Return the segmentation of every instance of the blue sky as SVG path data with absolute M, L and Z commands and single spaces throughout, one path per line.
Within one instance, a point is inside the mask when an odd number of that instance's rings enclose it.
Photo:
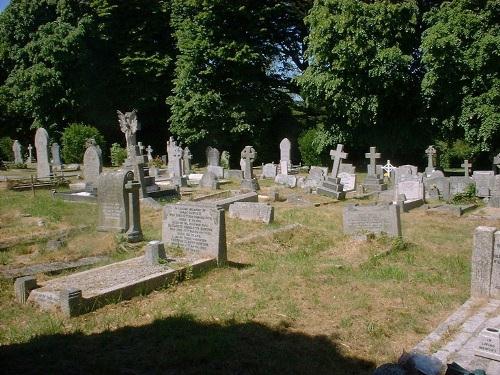
M 1 11 L 9 4 L 10 0 L 0 0 L 0 11 Z

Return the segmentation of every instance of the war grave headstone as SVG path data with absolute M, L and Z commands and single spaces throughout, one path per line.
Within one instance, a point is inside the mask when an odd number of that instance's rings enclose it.
M 430 145 L 425 151 L 426 156 L 427 154 L 428 161 L 426 169 L 425 167 L 425 172 L 426 176 L 430 177 L 430 175 L 435 169 L 436 158 L 437 152 L 433 145 Z
M 266 163 L 268 164 L 264 164 L 262 168 L 262 178 L 270 178 L 274 179 L 277 175 L 277 171 L 278 167 L 273 163 Z
M 365 154 L 365 157 L 370 160 L 370 164 L 368 169 L 368 173 L 365 179 L 363 184 L 363 188 L 368 192 L 378 191 L 382 191 L 387 189 L 387 185 L 383 182 L 383 178 L 380 178 L 380 175 L 377 173 L 376 159 L 380 158 L 380 153 L 377 153 L 375 147 L 370 147 L 370 152 Z
M 51 149 L 52 161 L 52 165 L 55 167 L 59 167 L 62 165 L 60 157 L 60 146 L 56 143 L 52 143 Z
M 27 149 L 28 149 L 28 157 L 27 162 L 28 164 L 32 164 L 33 163 L 33 159 L 32 152 L 33 148 L 31 144 L 30 143 Z
M 152 154 L 153 150 L 151 146 L 152 145 L 148 145 L 148 147 L 146 149 L 148 162 L 150 162 L 154 159 L 153 158 Z
M 343 185 L 341 184 L 341 180 L 338 176 L 338 172 L 341 160 L 347 158 L 348 154 L 343 152 L 343 145 L 338 143 L 336 150 L 331 150 L 330 155 L 333 161 L 333 165 L 331 175 L 327 176 L 324 181 L 322 181 L 320 186 L 318 186 L 317 191 L 318 194 L 330 197 L 337 199 L 345 199 L 345 193 L 343 190 Z
M 280 174 L 282 174 L 287 175 L 291 166 L 291 143 L 288 138 L 284 138 L 280 143 Z
M 43 128 L 38 128 L 35 135 L 35 144 L 37 156 L 37 178 L 41 179 L 50 177 L 51 173 L 51 168 L 49 160 L 48 148 L 49 138 L 47 131 Z
M 23 160 L 22 156 L 21 145 L 18 140 L 15 140 L 13 143 L 13 147 L 12 145 L 14 156 L 14 163 L 17 164 L 23 164 Z
M 241 189 L 253 191 L 256 191 L 260 189 L 259 185 L 257 181 L 253 176 L 253 163 L 257 155 L 256 152 L 252 146 L 245 146 L 241 153 L 241 159 L 243 162 L 243 178 L 241 182 Z
M 203 175 L 199 182 L 199 187 L 214 190 L 219 189 L 219 182 L 217 176 L 213 173 L 209 171 L 206 171 Z
M 162 239 L 165 246 L 178 248 L 186 253 L 186 257 L 199 258 L 215 258 L 219 264 L 225 263 L 227 259 L 226 240 L 225 211 L 210 204 L 196 203 L 178 203 L 166 205 L 163 211 L 162 234 Z
M 475 183 L 476 189 L 476 196 L 484 198 L 490 196 L 494 187 L 494 171 L 474 171 L 472 177 Z
M 190 174 L 191 174 L 192 169 L 191 168 L 191 161 L 193 157 L 193 156 L 189 148 L 186 146 L 183 151 L 183 158 L 182 156 L 184 169 L 183 171 L 184 173 L 183 174 L 187 176 Z
M 371 233 L 376 234 L 384 233 L 390 236 L 401 236 L 400 210 L 397 204 L 389 203 L 382 203 L 375 205 L 348 205 L 344 207 L 343 214 L 343 229 L 345 234 L 356 235 L 363 235 Z
M 267 204 L 262 203 L 246 202 L 237 202 L 229 205 L 229 216 L 232 218 L 237 218 L 242 220 L 253 221 L 260 221 L 269 224 L 273 222 L 274 218 L 274 207 Z

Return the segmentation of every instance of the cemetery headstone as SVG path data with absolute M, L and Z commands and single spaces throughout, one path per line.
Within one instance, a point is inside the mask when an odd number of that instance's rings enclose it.
M 368 192 L 379 191 L 387 190 L 387 186 L 376 172 L 377 171 L 376 164 L 376 159 L 380 158 L 380 153 L 377 153 L 375 147 L 370 147 L 370 152 L 365 154 L 365 157 L 370 160 L 370 165 L 368 169 L 368 173 L 363 184 L 363 188 Z
M 28 149 L 28 158 L 27 162 L 28 164 L 32 164 L 33 162 L 32 152 L 33 148 L 31 144 L 29 144 Z
M 212 173 L 216 175 L 218 179 L 219 177 L 221 180 L 224 176 L 224 171 L 223 167 L 219 166 L 209 165 L 207 167 L 207 171 Z
M 474 185 L 475 184 L 473 179 L 467 176 L 452 176 L 448 178 L 449 184 L 449 191 L 450 197 L 452 197 L 456 195 L 456 194 L 463 193 L 467 190 L 470 185 Z
M 212 172 L 208 171 L 203 174 L 203 175 L 200 181 L 199 182 L 199 187 L 202 188 L 206 188 L 214 190 L 219 189 L 219 182 L 217 176 Z
M 14 156 L 14 163 L 17 164 L 23 164 L 23 161 L 21 149 L 21 145 L 18 140 L 15 140 L 13 143 L 13 147 L 12 145 Z
M 278 173 L 274 179 L 274 180 L 276 184 L 284 185 L 290 188 L 295 188 L 297 185 L 297 177 L 292 175 L 279 174 Z
M 406 176 L 406 177 L 397 182 L 396 183 L 395 193 L 397 197 L 401 194 L 405 194 L 405 201 L 409 201 L 424 200 L 424 186 L 423 182 L 422 177 L 418 176 Z
M 227 170 L 230 168 L 230 153 L 227 151 L 223 151 L 221 155 L 221 158 L 220 163 L 223 168 Z
M 257 180 L 253 176 L 253 163 L 257 155 L 256 152 L 252 146 L 245 146 L 241 153 L 241 159 L 244 165 L 243 172 L 243 178 L 241 182 L 241 188 L 246 190 L 255 191 L 259 190 L 259 186 Z
M 343 186 L 343 191 L 347 192 L 350 191 L 354 191 L 356 188 L 356 175 L 351 173 L 343 172 L 339 172 L 338 174 L 338 178 L 340 178 L 340 182 Z
M 148 145 L 148 147 L 146 149 L 148 161 L 151 162 L 153 159 L 152 154 L 153 150 L 151 146 L 152 145 Z
M 98 196 L 97 200 L 98 204 L 98 231 L 107 231 L 126 232 L 126 237 L 129 242 L 137 242 L 142 240 L 142 232 L 140 222 L 140 216 L 139 195 L 140 183 L 134 180 L 133 172 L 129 170 L 119 170 L 115 172 L 102 173 L 98 178 Z
M 229 216 L 232 218 L 237 218 L 242 220 L 255 221 L 260 221 L 269 224 L 273 222 L 274 216 L 274 207 L 263 203 L 245 202 L 235 202 L 229 206 Z
M 382 165 L 382 170 L 386 173 L 384 173 L 389 179 L 394 180 L 395 172 L 395 171 L 397 168 L 398 167 L 394 167 L 391 163 L 390 160 L 387 160 L 387 162 L 383 167 Z
M 48 147 L 49 137 L 47 131 L 43 128 L 38 128 L 35 135 L 35 144 L 37 156 L 37 178 L 45 178 L 50 177 L 51 173 L 51 168 L 49 160 L 48 151 Z
M 489 298 L 493 295 L 500 296 L 500 284 L 497 279 L 492 285 L 492 277 L 494 268 L 498 272 L 500 267 L 499 259 L 494 256 L 500 254 L 500 244 L 495 240 L 500 238 L 494 233 L 498 233 L 495 227 L 478 226 L 475 230 L 474 234 L 472 258 L 471 273 L 471 297 L 476 298 Z M 498 279 L 498 273 L 496 278 Z M 496 265 L 494 266 L 494 261 Z M 492 292 L 493 285 L 493 294 Z
M 213 148 L 209 146 L 207 149 L 207 165 L 210 166 L 220 166 L 220 153 L 218 149 L 217 148 Z
M 341 199 L 345 198 L 345 194 L 341 180 L 338 176 L 338 172 L 342 159 L 347 158 L 348 154 L 343 152 L 343 145 L 338 143 L 336 150 L 331 150 L 330 155 L 333 161 L 334 161 L 331 175 L 326 177 L 326 178 L 317 189 L 317 193 L 321 195 L 332 197 L 337 199 Z
M 102 166 L 101 153 L 93 139 L 88 144 L 88 146 L 84 154 L 83 163 L 83 173 L 87 191 L 97 186 L 98 177 L 102 172 Z
M 494 177 L 493 188 L 491 194 L 491 196 L 488 202 L 488 206 L 496 208 L 500 208 L 500 175 L 495 175 Z
M 315 189 L 319 186 L 321 185 L 328 173 L 328 168 L 324 167 L 312 166 L 309 171 L 308 175 L 305 179 L 302 185 L 299 185 L 299 187 L 309 189 Z
M 60 152 L 60 148 L 58 144 L 56 143 L 52 143 L 51 149 L 52 159 L 52 165 L 55 166 L 61 166 Z
M 397 204 L 387 203 L 375 205 L 365 205 L 361 206 L 357 205 L 348 205 L 344 207 L 343 216 L 343 229 L 345 234 L 362 234 L 360 235 L 371 233 L 377 234 L 384 233 L 390 236 L 401 236 L 400 210 Z
M 197 258 L 208 257 L 216 258 L 219 264 L 223 263 L 227 260 L 226 249 L 226 238 L 225 211 L 210 205 L 189 203 L 167 204 L 163 210 L 162 237 L 163 243 L 168 247 L 177 247 L 184 251 L 189 255 Z
M 356 167 L 351 164 L 342 162 L 339 167 L 339 173 L 343 173 L 354 174 L 356 173 Z
M 187 146 L 184 148 L 183 155 L 184 175 L 189 175 L 191 172 L 191 161 L 193 156 L 189 148 Z
M 396 183 L 401 180 L 407 176 L 416 176 L 418 173 L 418 168 L 417 166 L 409 165 L 404 165 L 397 167 L 395 171 L 395 179 Z
M 494 171 L 474 171 L 472 177 L 475 183 L 476 187 L 476 196 L 485 198 L 490 196 L 494 187 Z
M 291 143 L 288 138 L 284 138 L 280 143 L 280 160 L 281 174 L 288 174 L 288 171 L 291 166 Z M 286 167 L 285 169 L 285 164 L 282 162 L 286 162 Z
M 433 145 L 430 145 L 425 151 L 426 156 L 427 154 L 428 161 L 427 168 L 426 166 L 425 173 L 426 175 L 430 175 L 435 169 L 435 161 L 437 152 Z
M 178 186 L 187 186 L 187 182 L 185 178 L 182 173 L 182 165 L 183 161 L 182 159 L 183 153 L 183 149 L 179 146 L 173 146 L 171 150 L 171 160 L 172 171 L 172 175 L 171 179 L 174 184 Z
M 144 154 L 144 150 L 145 148 L 142 143 L 143 142 L 137 142 L 137 144 L 139 151 L 139 155 L 143 155 Z
M 277 165 L 276 165 L 273 163 L 266 163 L 262 168 L 262 178 L 275 178 L 277 174 Z

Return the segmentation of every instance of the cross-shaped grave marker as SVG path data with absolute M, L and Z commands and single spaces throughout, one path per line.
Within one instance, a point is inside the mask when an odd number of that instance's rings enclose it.
M 33 146 L 32 148 L 31 144 L 29 144 L 28 149 L 29 154 L 28 159 L 27 163 L 28 162 L 30 165 L 32 162 L 32 152 Z
M 383 166 L 382 167 L 383 170 L 386 171 L 387 174 L 390 179 L 391 173 L 391 172 L 397 169 L 397 167 L 395 167 L 391 164 L 390 160 L 387 160 L 387 163 Z
M 178 146 L 174 146 L 172 149 L 172 172 L 174 177 L 182 177 L 182 170 L 181 161 L 182 163 L 183 150 L 182 148 Z
M 143 146 L 142 142 L 138 142 L 137 144 L 139 149 L 140 155 L 143 155 L 144 146 Z
M 337 146 L 336 150 L 331 150 L 330 153 L 331 159 L 334 160 L 332 171 L 332 177 L 336 178 L 337 177 L 340 165 L 343 159 L 346 159 L 348 155 L 347 153 L 342 152 L 343 146 L 342 144 L 337 144 Z
M 244 179 L 252 180 L 253 176 L 252 166 L 256 156 L 256 152 L 252 146 L 245 146 L 241 153 L 241 158 L 244 162 L 244 169 L 243 171 L 244 175 Z
M 154 158 L 152 158 L 152 154 L 153 150 L 149 144 L 147 148 L 146 147 L 148 161 L 150 161 Z
M 370 151 L 369 153 L 365 153 L 365 158 L 370 159 L 370 167 L 371 171 L 367 174 L 374 176 L 376 175 L 376 159 L 380 158 L 381 156 L 381 154 L 376 152 L 376 147 L 370 147 Z
M 472 167 L 472 164 L 468 163 L 468 162 L 467 158 L 462 165 L 461 163 L 461 167 L 464 168 L 464 175 L 465 177 L 469 177 L 469 168 Z
M 437 152 L 433 145 L 430 145 L 425 151 L 426 155 L 427 153 L 428 161 L 428 165 L 427 167 L 429 170 L 434 169 L 434 158 Z

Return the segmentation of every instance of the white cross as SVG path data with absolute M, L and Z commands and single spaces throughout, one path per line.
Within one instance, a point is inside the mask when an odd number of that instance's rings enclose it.
M 382 167 L 383 170 L 387 172 L 388 177 L 390 178 L 391 172 L 397 169 L 397 167 L 394 167 L 390 162 L 390 160 L 387 160 L 387 163 L 383 166 Z

